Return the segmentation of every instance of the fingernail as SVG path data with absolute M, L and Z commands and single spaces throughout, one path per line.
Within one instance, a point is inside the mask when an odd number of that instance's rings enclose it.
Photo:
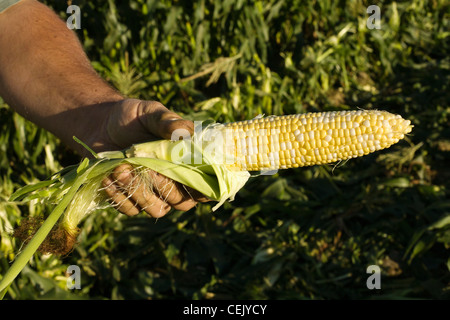
M 174 121 L 183 120 L 182 118 L 170 118 L 163 120 L 165 121 L 169 121 L 170 122 Z

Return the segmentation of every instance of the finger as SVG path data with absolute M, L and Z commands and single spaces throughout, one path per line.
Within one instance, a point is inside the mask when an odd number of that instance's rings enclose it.
M 194 130 L 194 125 L 192 121 L 182 119 L 172 120 L 162 120 L 158 129 L 158 135 L 165 139 L 177 140 L 181 137 L 184 139 L 192 137 Z
M 113 180 L 109 176 L 102 181 L 102 184 L 105 191 L 108 196 L 115 205 L 116 209 L 122 213 L 128 216 L 134 216 L 140 213 L 140 211 L 131 200 L 118 189 Z
M 188 195 L 189 197 L 193 199 L 197 202 L 202 202 L 202 203 L 211 201 L 212 200 L 208 198 L 198 191 L 192 188 L 182 185 L 184 193 Z
M 139 120 L 146 129 L 154 135 L 166 139 L 172 139 L 172 133 L 176 130 L 185 132 L 183 136 L 187 135 L 192 136 L 194 132 L 194 125 L 192 121 L 186 120 L 176 113 L 169 110 L 163 105 L 161 103 L 154 101 L 142 101 L 139 106 L 138 110 Z
M 132 166 L 127 164 L 123 164 L 114 169 L 112 174 L 117 184 L 123 188 L 136 205 L 153 217 L 156 218 L 160 218 L 170 211 L 171 206 L 167 203 L 157 195 L 153 193 L 150 187 L 145 183 L 144 183 L 140 176 L 134 175 Z
M 153 189 L 158 193 L 163 200 L 175 209 L 183 211 L 187 211 L 194 207 L 198 203 L 190 195 L 184 192 L 182 185 L 170 179 L 165 176 L 153 171 L 149 171 L 149 176 L 152 181 L 153 185 Z

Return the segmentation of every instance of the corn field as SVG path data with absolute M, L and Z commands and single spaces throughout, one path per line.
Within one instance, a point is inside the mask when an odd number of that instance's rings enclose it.
M 368 7 L 373 4 L 365 1 L 227 0 L 166 1 L 134 0 L 128 1 L 68 1 L 81 8 L 81 29 L 74 29 L 98 73 L 122 93 L 130 97 L 158 101 L 188 119 L 223 123 L 251 119 L 263 115 L 286 115 L 299 113 L 356 110 L 387 110 L 411 121 L 414 130 L 393 147 L 359 158 L 333 164 L 281 170 L 274 174 L 252 177 L 232 201 L 213 212 L 214 203 L 203 203 L 188 212 L 174 211 L 156 221 L 144 215 L 127 217 L 112 209 L 100 209 L 84 219 L 76 248 L 65 257 L 37 253 L 11 286 L 4 299 L 13 300 L 38 299 L 274 299 L 450 299 L 450 47 L 449 3 L 441 0 L 383 1 L 375 3 L 380 9 L 379 29 L 370 27 Z M 9 235 L 23 218 L 47 216 L 54 204 L 36 200 L 29 202 L 8 201 L 14 191 L 23 186 L 44 180 L 61 169 L 79 162 L 80 158 L 52 135 L 16 114 L 0 99 L 0 278 L 22 248 L 22 243 Z M 367 267 L 374 265 L 381 269 L 381 289 L 369 289 Z M 77 265 L 82 276 L 79 288 L 68 288 L 68 269 Z M 67 21 L 67 1 L 44 1 Z

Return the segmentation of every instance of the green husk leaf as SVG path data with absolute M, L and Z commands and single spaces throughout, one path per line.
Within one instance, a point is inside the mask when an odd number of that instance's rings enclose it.
M 79 165 L 77 169 L 77 173 L 79 174 L 89 166 L 89 160 L 90 159 L 84 158 L 80 165 Z
M 98 156 L 96 152 L 95 152 L 85 144 L 85 143 L 80 140 L 75 136 L 73 136 L 73 138 L 76 142 L 80 144 L 93 155 L 94 158 L 98 158 Z
M 219 199 L 220 195 L 219 188 L 219 184 L 216 177 L 208 174 L 196 167 L 192 167 L 182 164 L 176 164 L 165 160 L 149 158 L 130 158 L 125 160 L 127 162 L 131 164 L 143 166 L 155 171 L 175 181 L 197 190 L 209 198 L 214 199 Z
M 10 197 L 9 201 L 19 201 L 24 199 L 26 195 L 35 191 L 39 189 L 44 188 L 54 183 L 54 180 L 49 180 L 45 181 L 41 181 L 34 184 L 28 185 L 19 189 L 13 193 Z

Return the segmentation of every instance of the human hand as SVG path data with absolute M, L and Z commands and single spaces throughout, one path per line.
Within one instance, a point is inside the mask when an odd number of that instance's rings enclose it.
M 75 33 L 68 29 L 55 12 L 38 1 L 22 1 L 0 14 L 0 66 L 0 94 L 3 100 L 24 117 L 41 127 L 51 132 L 69 147 L 87 157 L 90 153 L 74 140 L 74 135 L 96 152 L 125 149 L 135 143 L 164 138 L 169 139 L 174 129 L 185 129 L 192 133 L 193 123 L 183 119 L 157 102 L 126 99 L 95 72 Z M 106 190 L 121 212 L 130 215 L 137 214 L 142 208 L 151 215 L 157 217 L 163 216 L 172 207 L 182 210 L 188 210 L 196 204 L 197 199 L 205 199 L 190 190 L 159 175 L 155 176 L 155 187 L 145 192 L 140 186 L 129 198 L 119 201 L 124 195 L 120 190 L 125 186 L 136 183 L 130 168 L 122 167 L 116 169 L 110 178 L 111 183 L 106 183 Z M 29 28 L 26 32 L 22 32 L 23 26 L 18 21 L 30 21 L 33 20 L 33 28 Z M 169 193 L 162 188 L 166 183 L 173 190 Z M 193 197 L 187 195 L 188 191 Z
M 170 139 L 173 131 L 179 129 L 185 130 L 187 134 L 193 134 L 194 128 L 192 121 L 182 119 L 179 115 L 169 110 L 158 102 L 133 99 L 125 99 L 113 103 L 106 109 L 108 113 L 104 123 L 100 125 L 95 138 L 90 144 L 95 151 L 118 150 L 128 147 L 135 143 L 161 139 Z M 141 183 L 131 165 L 125 164 L 116 168 L 109 177 L 104 179 L 103 186 L 106 193 L 119 211 L 129 216 L 133 216 L 143 211 L 156 218 L 164 216 L 172 207 L 179 210 L 186 211 L 192 208 L 199 202 L 205 202 L 209 200 L 196 191 L 170 179 L 154 171 L 148 170 L 148 175 L 152 182 L 152 189 Z

